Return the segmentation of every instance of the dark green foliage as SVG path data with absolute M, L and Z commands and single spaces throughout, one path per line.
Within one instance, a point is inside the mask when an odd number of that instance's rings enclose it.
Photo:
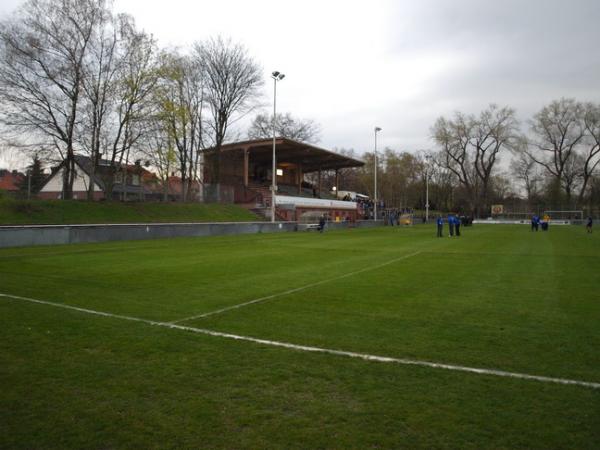
M 27 168 L 25 172 L 25 177 L 21 181 L 19 185 L 20 196 L 26 199 L 29 191 L 32 196 L 38 193 L 43 186 L 47 176 L 43 171 L 41 160 L 36 156 L 33 157 L 32 162 Z

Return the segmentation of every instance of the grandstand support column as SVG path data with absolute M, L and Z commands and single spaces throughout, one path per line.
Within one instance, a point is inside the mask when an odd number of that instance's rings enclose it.
M 244 154 L 243 152 L 244 157 L 243 164 L 243 174 L 244 186 L 248 188 L 249 180 L 249 173 L 248 175 L 249 169 L 249 153 L 248 148 L 244 148 Z
M 319 167 L 318 172 L 318 194 L 320 198 L 321 196 L 321 190 L 322 174 L 321 167 Z
M 336 199 L 338 199 L 339 198 L 338 193 L 340 189 L 339 188 L 339 169 L 336 168 L 335 171 L 335 183 Z
M 301 164 L 298 164 L 297 169 L 297 176 L 298 192 L 299 196 L 302 192 L 302 181 L 303 177 L 302 166 Z

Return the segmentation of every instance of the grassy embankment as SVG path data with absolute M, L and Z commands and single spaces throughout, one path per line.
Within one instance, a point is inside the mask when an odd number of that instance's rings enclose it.
M 101 202 L 46 200 L 15 200 L 0 194 L 0 225 L 51 224 L 130 223 L 163 222 L 219 222 L 256 221 L 261 219 L 251 212 L 237 206 L 229 204 L 173 203 L 149 202 Z

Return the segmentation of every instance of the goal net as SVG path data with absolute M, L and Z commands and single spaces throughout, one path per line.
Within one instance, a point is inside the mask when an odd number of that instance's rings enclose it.
M 571 223 L 581 223 L 583 220 L 583 216 L 584 214 L 582 210 L 549 210 L 543 212 L 542 218 L 551 222 L 554 221 L 559 221 L 563 222 L 567 221 Z
M 524 221 L 530 221 L 535 213 L 531 212 L 512 212 L 506 211 L 494 217 L 499 220 Z

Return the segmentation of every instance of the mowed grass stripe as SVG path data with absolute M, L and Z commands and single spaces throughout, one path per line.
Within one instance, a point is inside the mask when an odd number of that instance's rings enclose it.
M 259 303 L 310 289 L 321 286 L 325 284 L 355 276 L 371 270 L 376 270 L 384 267 L 415 256 L 422 252 L 418 251 L 390 260 L 384 263 L 350 272 L 331 278 L 324 279 L 313 283 L 263 297 L 217 310 L 173 321 L 170 323 L 179 323 L 183 322 L 211 316 Z
M 288 235 L 278 238 L 266 235 L 261 239 L 242 237 L 238 240 L 230 239 L 176 239 L 162 247 L 146 249 L 144 245 L 127 243 L 125 252 L 77 253 L 39 259 L 34 255 L 30 258 L 8 259 L 0 260 L 0 272 L 7 279 L 6 288 L 15 293 L 32 296 L 58 291 L 62 294 L 57 300 L 77 305 L 83 291 L 87 302 L 95 307 L 116 313 L 133 314 L 159 320 L 173 320 L 196 313 L 207 312 L 286 290 L 293 286 L 303 286 L 317 280 L 360 269 L 411 251 L 423 244 L 406 243 L 391 250 L 360 242 L 366 234 L 367 239 L 373 233 L 355 232 L 349 241 L 347 233 L 330 233 L 326 236 L 316 235 Z M 281 244 L 282 241 L 298 242 L 304 246 L 292 251 Z M 356 251 L 362 247 L 369 248 L 365 251 Z
M 566 385 L 570 385 L 596 389 L 600 389 L 600 383 L 569 379 L 519 373 L 493 369 L 469 367 L 429 361 L 423 361 L 367 354 L 335 349 L 323 348 L 270 340 L 221 332 L 171 323 L 159 322 L 128 316 L 119 315 L 61 304 L 42 300 L 16 296 L 0 292 L 0 297 L 66 309 L 92 315 L 142 323 L 150 325 L 191 332 L 211 336 L 294 350 L 307 352 L 318 353 L 361 359 L 367 361 L 426 367 L 432 369 L 441 369 L 468 373 L 526 380 Z
M 597 351 L 600 341 L 597 331 L 600 315 L 600 306 L 597 300 L 598 282 L 586 260 L 565 262 L 562 257 L 500 258 L 488 253 L 477 258 L 461 254 L 451 255 L 425 251 L 417 257 L 400 264 L 287 296 L 284 302 L 268 303 L 240 311 L 227 312 L 220 316 L 190 322 L 195 326 L 318 346 L 349 348 L 355 351 L 423 359 L 443 360 L 458 364 L 508 368 L 512 370 L 560 374 L 561 376 L 597 379 L 600 375 L 600 360 Z M 498 243 L 505 249 L 523 249 L 526 245 L 506 228 L 488 228 L 492 234 L 498 232 Z M 465 240 L 453 244 L 470 246 L 475 243 Z
M 169 332 L 161 327 L 94 316 L 21 302 L 0 301 L 0 385 L 0 409 L 9 412 L 3 416 L 0 447 L 13 449 L 50 448 L 204 448 L 225 449 L 238 448 L 291 449 L 314 448 L 409 448 L 413 449 L 452 448 L 476 449 L 487 448 L 593 448 L 600 437 L 597 416 L 600 398 L 598 390 L 488 376 L 472 376 L 457 372 L 391 364 L 366 363 L 362 360 L 295 351 L 184 332 Z

